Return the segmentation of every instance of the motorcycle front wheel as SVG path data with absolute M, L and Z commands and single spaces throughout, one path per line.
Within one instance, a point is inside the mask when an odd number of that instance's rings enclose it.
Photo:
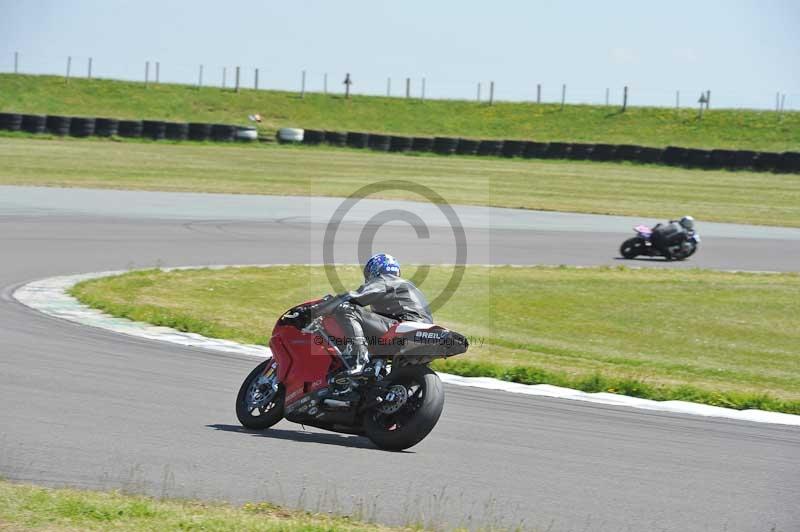
M 632 259 L 641 253 L 642 245 L 643 247 L 642 239 L 639 237 L 635 237 L 627 240 L 621 245 L 620 249 L 620 253 L 623 258 L 628 259 Z
M 262 430 L 270 427 L 277 423 L 283 418 L 285 388 L 277 382 L 277 376 L 274 369 L 265 373 L 267 367 L 273 363 L 273 359 L 268 359 L 254 368 L 243 382 L 238 393 L 236 403 L 236 411 L 237 417 L 243 426 L 250 429 Z
M 414 446 L 426 437 L 436 425 L 443 409 L 444 401 L 444 393 L 441 381 L 434 371 L 424 365 L 399 368 L 394 370 L 387 376 L 389 392 L 385 401 L 367 413 L 364 420 L 364 427 L 367 437 L 383 450 L 400 451 Z

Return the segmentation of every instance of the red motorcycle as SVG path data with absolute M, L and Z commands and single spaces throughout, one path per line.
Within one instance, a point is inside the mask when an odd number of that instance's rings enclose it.
M 386 334 L 369 342 L 370 362 L 357 376 L 347 372 L 350 368 L 340 348 L 345 345 L 344 335 L 336 319 L 329 314 L 340 302 L 337 297 L 328 296 L 297 306 L 284 313 L 273 329 L 270 345 L 273 357 L 259 364 L 244 380 L 236 399 L 236 414 L 243 426 L 252 429 L 267 429 L 285 417 L 288 421 L 342 433 L 365 435 L 381 449 L 397 451 L 412 447 L 426 437 L 437 423 L 444 405 L 444 391 L 439 377 L 427 365 L 434 360 L 466 352 L 469 343 L 463 335 L 434 324 L 402 321 L 393 325 Z

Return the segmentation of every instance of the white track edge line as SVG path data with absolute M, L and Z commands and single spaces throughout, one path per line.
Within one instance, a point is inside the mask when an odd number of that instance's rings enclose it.
M 81 303 L 67 292 L 70 288 L 82 281 L 123 274 L 135 270 L 116 270 L 45 278 L 22 285 L 13 292 L 12 297 L 22 304 L 47 315 L 80 324 L 141 338 L 253 357 L 262 359 L 271 355 L 268 347 L 205 337 L 199 334 L 182 332 L 174 329 L 115 317 Z M 657 401 L 603 392 L 593 393 L 544 384 L 534 385 L 519 384 L 486 377 L 465 377 L 443 373 L 438 373 L 443 382 L 455 385 L 503 391 L 518 394 L 566 399 L 655 411 L 765 423 L 800 426 L 800 415 L 796 415 L 758 410 L 738 410 L 682 401 Z M 210 269 L 289 266 L 287 264 L 252 264 L 248 265 L 223 265 L 162 268 L 163 271 L 198 269 Z

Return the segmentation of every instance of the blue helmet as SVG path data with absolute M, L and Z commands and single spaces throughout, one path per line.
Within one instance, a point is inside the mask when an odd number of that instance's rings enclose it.
M 400 263 L 392 256 L 384 253 L 380 253 L 371 257 L 365 264 L 363 272 L 365 281 L 368 281 L 382 274 L 388 274 L 396 276 L 400 276 Z

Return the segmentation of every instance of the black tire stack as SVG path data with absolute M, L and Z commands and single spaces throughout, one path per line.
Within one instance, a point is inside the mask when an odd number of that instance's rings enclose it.
M 569 159 L 576 160 L 585 160 L 589 159 L 593 151 L 593 146 L 590 144 L 574 143 L 570 145 L 569 155 Z
M 235 135 L 235 126 L 231 125 L 223 124 L 213 124 L 211 130 L 211 138 L 216 142 L 233 142 Z
M 641 147 L 637 152 L 637 161 L 642 163 L 649 164 L 657 164 L 662 162 L 665 150 L 659 148 L 647 147 Z
M 187 123 L 171 122 L 167 122 L 165 126 L 165 138 L 170 140 L 177 141 L 183 141 L 188 139 L 189 124 Z
M 306 129 L 304 131 L 303 144 L 316 145 L 320 144 L 325 141 L 325 132 L 320 130 Z
M 619 161 L 639 161 L 639 153 L 642 147 L 634 145 L 619 145 L 616 149 L 614 155 L 614 160 Z
M 459 139 L 450 137 L 434 137 L 432 151 L 439 154 L 444 155 L 449 155 L 455 153 L 458 146 Z
M 523 154 L 525 147 L 525 141 L 513 140 L 506 140 L 502 142 L 501 155 L 508 158 L 519 157 Z
M 414 137 L 412 140 L 412 151 L 421 152 L 431 152 L 433 145 L 433 138 L 425 137 Z
M 602 162 L 611 161 L 615 159 L 616 155 L 617 146 L 608 144 L 595 144 L 593 148 L 589 157 L 590 160 L 595 161 Z
M 342 132 L 332 131 L 325 131 L 325 142 L 332 146 L 342 147 L 346 146 L 347 140 L 347 134 Z
M 22 115 L 21 130 L 30 133 L 37 134 L 46 133 L 46 115 Z
M 348 132 L 346 142 L 347 146 L 354 148 L 361 148 L 359 149 L 367 148 L 369 143 L 369 134 L 361 132 Z
M 65 136 L 70 133 L 71 117 L 52 115 L 48 115 L 46 121 L 46 128 L 48 132 L 54 135 Z
M 460 138 L 456 149 L 456 153 L 462 155 L 476 155 L 480 144 L 479 140 Z
M 117 119 L 109 118 L 97 118 L 95 121 L 95 135 L 103 137 L 109 137 L 116 136 L 118 133 L 119 122 Z
M 479 144 L 477 154 L 481 156 L 500 156 L 502 152 L 503 148 L 503 141 L 493 140 L 482 140 Z
M 77 117 L 72 117 L 70 127 L 70 135 L 77 137 L 88 137 L 94 135 L 95 129 L 95 118 Z
M 138 120 L 120 120 L 118 123 L 118 134 L 120 137 L 131 138 L 137 138 L 142 136 L 143 128 L 143 122 Z
M 16 113 L 0 113 L 0 129 L 11 131 L 19 131 L 22 125 L 23 115 Z
M 188 139 L 195 141 L 207 141 L 211 138 L 212 124 L 207 123 L 188 123 Z
M 401 136 L 390 136 L 390 145 L 389 150 L 393 152 L 407 152 L 412 150 L 413 142 L 413 138 L 409 137 Z
M 668 146 L 664 151 L 662 160 L 665 164 L 673 166 L 686 166 L 688 155 L 688 150 L 684 148 L 672 146 Z
M 550 142 L 547 150 L 545 153 L 545 158 L 552 159 L 565 159 L 569 157 L 570 149 L 570 145 L 566 143 L 558 142 Z
M 373 150 L 378 151 L 382 151 L 384 152 L 389 151 L 391 143 L 391 137 L 387 135 L 375 134 L 370 134 L 368 142 L 368 146 Z
M 523 158 L 544 158 L 550 144 L 539 142 L 530 141 L 525 143 L 525 147 L 522 154 Z

